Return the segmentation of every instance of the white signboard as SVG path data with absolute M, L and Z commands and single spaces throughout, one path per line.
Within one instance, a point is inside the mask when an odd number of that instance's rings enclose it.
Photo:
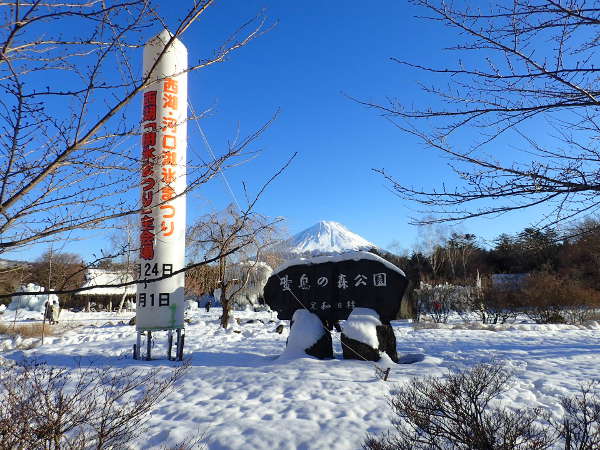
M 184 192 L 186 187 L 187 91 L 187 73 L 183 73 L 187 68 L 187 50 L 179 40 L 175 40 L 156 62 L 171 38 L 170 32 L 165 30 L 145 44 L 143 63 L 145 76 L 152 70 L 151 81 L 155 81 L 143 93 L 141 172 L 141 195 L 143 211 L 140 216 L 140 263 L 138 267 L 139 280 L 149 280 L 167 276 L 183 268 L 185 261 L 185 240 L 186 208 Z M 184 273 L 152 282 L 147 281 L 137 285 L 136 327 L 138 331 L 178 329 L 184 327 Z

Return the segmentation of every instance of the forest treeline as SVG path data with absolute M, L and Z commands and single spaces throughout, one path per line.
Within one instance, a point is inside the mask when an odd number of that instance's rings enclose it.
M 446 283 L 462 285 L 473 285 L 478 275 L 485 279 L 491 274 L 547 273 L 561 280 L 569 280 L 587 288 L 600 291 L 600 219 L 586 219 L 563 233 L 551 228 L 539 229 L 528 227 L 514 234 L 502 234 L 495 239 L 491 246 L 483 246 L 475 234 L 454 232 L 431 237 L 427 250 L 415 250 L 404 255 L 372 250 L 404 270 L 410 280 L 416 285 L 421 281 L 435 284 Z M 13 292 L 22 284 L 33 282 L 46 288 L 76 289 L 84 283 L 85 265 L 80 256 L 74 254 L 45 252 L 37 261 L 11 269 L 0 270 L 0 292 L 5 293 Z M 213 266 L 200 266 L 186 273 L 186 289 L 190 295 L 213 291 L 218 285 L 218 274 Z M 274 267 L 281 263 L 281 258 L 265 252 L 266 262 Z M 108 269 L 123 270 L 122 264 L 105 261 L 98 266 Z
M 562 232 L 552 228 L 540 229 L 528 227 L 514 234 L 502 234 L 494 240 L 491 247 L 487 248 L 480 244 L 477 235 L 468 233 L 449 233 L 447 237 L 432 238 L 427 252 L 415 250 L 403 256 L 382 252 L 374 251 L 404 270 L 410 280 L 416 282 L 463 284 L 473 284 L 478 274 L 483 277 L 492 274 L 548 273 L 565 280 L 572 280 L 589 288 L 600 290 L 600 219 L 587 219 Z

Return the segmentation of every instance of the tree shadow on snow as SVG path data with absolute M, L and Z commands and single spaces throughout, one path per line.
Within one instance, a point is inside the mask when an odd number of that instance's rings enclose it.
M 399 355 L 398 365 L 399 364 L 412 364 L 416 363 L 421 362 L 425 359 L 425 354 L 419 353 L 406 353 L 408 354 Z
M 227 366 L 230 367 L 258 367 L 272 364 L 279 355 L 266 355 L 243 352 L 228 353 L 222 352 L 210 352 L 194 351 L 190 356 L 190 366 L 196 366 L 219 367 Z

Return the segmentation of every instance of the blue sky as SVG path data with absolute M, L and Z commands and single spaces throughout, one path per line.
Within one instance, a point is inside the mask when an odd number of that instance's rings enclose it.
M 395 241 L 403 248 L 413 247 L 418 229 L 408 224 L 410 217 L 416 215 L 415 206 L 402 201 L 390 192 L 383 179 L 372 168 L 384 168 L 404 183 L 429 187 L 451 180 L 451 172 L 445 160 L 396 128 L 376 112 L 354 102 L 349 97 L 384 103 L 388 95 L 408 102 L 423 100 L 416 82 L 435 82 L 390 60 L 394 57 L 427 64 L 450 64 L 453 56 L 441 50 L 453 41 L 447 30 L 415 18 L 420 11 L 404 2 L 387 0 L 367 3 L 353 0 L 300 2 L 268 0 L 218 1 L 183 38 L 192 62 L 206 56 L 243 22 L 263 10 L 270 22 L 278 22 L 273 30 L 231 56 L 228 62 L 189 74 L 189 98 L 196 111 L 212 108 L 211 114 L 200 123 L 215 151 L 220 152 L 239 130 L 242 135 L 252 132 L 279 110 L 279 117 L 255 144 L 261 154 L 249 163 L 228 171 L 226 175 L 238 199 L 243 202 L 242 181 L 254 192 L 294 153 L 299 153 L 289 168 L 270 186 L 257 205 L 257 211 L 265 215 L 285 217 L 287 230 L 293 235 L 321 220 L 335 220 L 379 246 L 386 248 Z M 490 241 L 503 232 L 515 233 L 534 221 L 539 210 L 504 217 L 467 222 L 458 227 Z M 215 179 L 188 196 L 188 223 L 208 212 L 224 208 L 232 199 L 221 179 Z M 103 249 L 108 250 L 107 233 L 61 246 L 62 250 L 76 252 L 87 258 Z M 190 124 L 188 153 L 195 152 L 209 158 L 195 125 Z M 186 2 L 163 2 L 163 13 L 170 24 L 184 11 Z M 34 260 L 45 248 L 33 247 L 11 256 Z

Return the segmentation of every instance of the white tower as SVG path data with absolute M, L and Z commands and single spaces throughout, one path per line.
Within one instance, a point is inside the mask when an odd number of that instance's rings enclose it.
M 144 77 L 149 76 L 148 85 L 143 92 L 141 155 L 141 200 L 143 209 L 140 218 L 140 242 L 138 279 L 144 282 L 137 285 L 136 327 L 138 332 L 138 339 L 134 356 L 139 358 L 142 331 L 147 333 L 146 358 L 150 359 L 151 335 L 152 331 L 169 330 L 169 358 L 172 344 L 172 331 L 177 329 L 177 357 L 181 357 L 183 344 L 182 331 L 184 327 L 184 272 L 170 276 L 185 266 L 185 237 L 186 215 L 185 191 L 186 187 L 187 103 L 187 49 L 165 29 L 160 34 L 149 40 L 144 47 L 143 60 Z

